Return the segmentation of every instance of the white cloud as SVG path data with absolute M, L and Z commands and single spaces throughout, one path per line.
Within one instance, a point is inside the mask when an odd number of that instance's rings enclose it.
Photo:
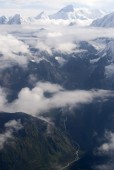
M 111 131 L 106 131 L 105 134 L 105 139 L 108 140 L 108 141 L 98 148 L 99 152 L 104 153 L 106 154 L 112 152 L 110 151 L 114 151 L 114 133 L 110 132 Z
M 48 37 L 57 37 L 62 36 L 62 33 L 60 32 L 49 32 L 48 35 Z
M 0 150 L 4 148 L 4 145 L 9 143 L 9 139 L 14 139 L 13 132 L 16 131 L 17 132 L 24 127 L 22 125 L 19 119 L 17 122 L 16 120 L 12 120 L 10 121 L 6 123 L 5 122 L 4 128 L 5 126 L 5 132 L 0 134 Z
M 5 35 L 0 35 L 0 55 L 1 53 L 0 62 L 0 68 L 5 67 L 3 66 L 8 66 L 9 64 L 10 62 L 10 64 L 14 62 L 15 63 L 17 63 L 21 65 L 27 64 L 29 57 L 30 57 L 30 53 L 27 45 L 25 44 L 24 43 L 13 36 L 8 34 L 3 34 Z
M 114 133 L 110 131 L 105 131 L 104 139 L 106 142 L 100 146 L 97 150 L 97 154 L 103 155 L 107 155 L 109 159 L 108 160 L 107 162 L 104 162 L 104 164 L 98 165 L 95 166 L 95 170 L 113 170 L 114 168 L 114 164 L 113 160 L 114 154 Z
M 62 43 L 58 44 L 58 46 L 56 48 L 57 51 L 63 52 L 70 53 L 74 51 L 75 51 L 76 47 L 76 44 L 75 44 L 71 42 L 67 42 L 65 43 L 64 43 L 60 44 Z
M 35 46 L 35 48 L 39 49 L 40 51 L 44 51 L 51 55 L 52 55 L 51 47 L 50 47 L 46 44 L 40 41 L 39 40 Z
M 9 129 L 13 129 L 17 131 L 23 128 L 22 124 L 21 124 L 20 120 L 16 121 L 17 120 L 12 120 L 6 123 L 5 124 L 5 129 L 6 127 L 9 131 Z
M 28 47 L 24 45 L 24 43 L 18 40 L 14 37 L 11 35 L 0 35 L 0 51 L 2 54 L 6 54 L 9 55 L 7 54 L 12 52 L 15 53 L 23 52 L 24 53 L 28 53 Z
M 83 28 L 78 28 L 74 26 L 73 27 L 69 27 L 65 25 L 49 25 L 45 23 L 46 24 L 35 26 L 28 25 L 26 26 L 17 26 L 19 27 L 13 26 L 6 26 L 0 27 L 0 33 L 1 31 L 0 38 L 0 55 L 1 53 L 0 60 L 0 69 L 11 66 L 16 63 L 22 66 L 23 66 L 27 65 L 29 60 L 35 59 L 35 61 L 38 61 L 44 59 L 42 55 L 42 52 L 46 51 L 47 53 L 53 57 L 53 52 L 66 53 L 71 54 L 69 53 L 76 52 L 74 53 L 83 51 L 83 49 L 80 50 L 79 46 L 80 48 L 79 42 L 82 41 L 89 41 L 101 37 L 114 38 L 114 29 L 103 29 Z M 30 46 L 34 48 L 39 49 L 39 53 L 38 51 L 34 52 L 30 52 Z M 108 68 L 107 66 L 106 71 L 113 71 L 112 67 Z M 42 32 L 41 28 L 45 28 Z M 7 31 L 7 34 L 3 33 Z
M 4 58 L 5 56 L 6 60 L 9 59 L 14 60 L 21 64 L 22 63 L 26 63 L 26 61 L 29 57 L 31 55 L 29 50 L 29 46 L 32 46 L 33 48 L 37 48 L 41 51 L 47 51 L 50 55 L 52 54 L 52 50 L 56 50 L 55 51 L 59 50 L 62 52 L 66 51 L 71 52 L 75 49 L 75 52 L 79 51 L 78 42 L 81 41 L 87 41 L 103 37 L 110 38 L 114 38 L 114 29 L 110 29 L 86 28 L 79 28 L 75 26 L 70 27 L 66 25 L 54 25 L 47 23 L 40 23 L 40 25 L 35 25 L 17 26 L 19 27 L 14 26 L 8 27 L 10 26 L 4 26 L 0 27 L 0 33 L 1 31 L 0 38 L 0 53 L 4 54 Z M 22 57 L 17 55 L 18 53 L 22 53 Z M 44 28 L 43 32 L 39 29 Z M 4 32 L 8 32 L 5 35 Z
M 98 38 L 105 37 L 110 38 L 114 38 L 114 29 L 105 29 L 81 28 L 77 28 L 76 26 L 70 27 L 64 25 L 54 26 L 56 25 L 51 26 L 49 23 L 48 27 L 49 26 L 48 30 L 44 30 L 42 34 L 42 31 L 38 36 L 40 37 L 39 40 L 33 43 L 33 47 L 39 48 L 40 51 L 47 51 L 51 56 L 53 50 L 54 51 L 58 51 L 62 53 L 71 53 L 75 51 L 76 52 L 80 52 L 79 47 L 79 41 L 89 41 Z M 57 30 L 57 32 L 52 31 L 54 30 Z M 45 26 L 46 22 L 44 25 L 44 29 L 46 25 Z M 36 34 L 35 34 L 36 36 L 38 35 Z M 97 45 L 99 45 L 98 43 Z M 60 30 L 62 31 L 59 31 Z
M 55 84 L 47 83 L 48 82 L 44 83 L 39 82 L 33 89 L 25 88 L 24 88 L 19 92 L 18 97 L 13 103 L 9 103 L 5 100 L 4 99 L 4 94 L 3 97 L 3 101 L 0 110 L 10 112 L 24 112 L 29 114 L 36 115 L 42 112 L 46 112 L 50 110 L 50 109 L 66 107 L 76 107 L 80 105 L 81 104 L 86 104 L 91 103 L 94 99 L 99 98 L 103 100 L 103 99 L 114 95 L 113 92 L 109 91 L 101 90 L 92 90 L 88 91 L 80 90 L 68 91 L 64 89 L 60 86 Z M 45 96 L 45 94 L 47 91 L 50 95 L 50 97 L 49 98 Z
M 49 55 L 53 57 L 53 52 L 66 53 L 71 54 L 69 53 L 76 52 L 78 53 L 84 50 L 80 48 L 79 42 L 82 41 L 89 41 L 98 38 L 105 37 L 110 38 L 114 38 L 114 29 L 101 29 L 85 28 L 69 27 L 65 25 L 49 25 L 45 23 L 46 24 L 34 26 L 29 25 L 25 26 L 17 26 L 19 27 L 13 26 L 4 26 L 0 27 L 0 55 L 1 53 L 0 60 L 0 69 L 2 69 L 11 66 L 16 63 L 23 67 L 27 65 L 29 60 L 33 60 L 37 62 L 40 60 L 44 59 L 42 55 L 42 52 L 46 51 Z M 106 74 L 107 76 L 109 72 L 113 73 L 113 66 L 109 66 L 111 67 L 106 67 Z M 39 51 L 34 52 L 30 51 L 30 47 L 32 47 L 38 49 Z M 41 28 L 45 28 L 42 32 Z M 97 45 L 99 45 L 98 42 Z M 6 32 L 8 33 L 3 33 Z

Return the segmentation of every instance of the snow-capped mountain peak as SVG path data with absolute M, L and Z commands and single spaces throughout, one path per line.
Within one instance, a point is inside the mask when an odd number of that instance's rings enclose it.
M 39 14 L 39 15 L 34 18 L 36 19 L 49 19 L 48 15 L 43 11 Z
M 1 16 L 0 19 L 0 24 L 6 24 L 8 22 L 8 18 L 5 16 Z
M 86 26 L 91 24 L 93 20 L 103 17 L 105 14 L 105 12 L 101 10 L 84 8 L 76 8 L 72 6 L 74 5 L 69 5 L 61 9 L 56 13 L 51 15 L 49 15 L 43 11 L 38 15 L 35 17 L 33 17 L 29 16 L 28 18 L 24 17 L 23 18 L 20 14 L 16 14 L 13 16 L 8 18 L 4 16 L 1 16 L 0 19 L 0 24 L 11 24 L 9 25 L 18 24 L 18 25 L 21 24 L 38 24 L 39 21 L 37 20 L 44 20 L 44 22 L 47 21 L 52 21 L 49 23 L 56 23 L 57 19 L 59 22 L 57 23 L 61 23 L 62 22 L 70 24 L 70 23 L 74 23 L 78 26 Z
M 56 13 L 54 14 L 49 16 L 50 19 L 56 19 L 54 20 L 60 19 L 67 20 L 71 18 L 70 15 L 71 14 L 74 12 L 74 8 L 73 5 L 69 5 L 65 7 L 60 10 Z
M 15 14 L 12 18 L 11 16 L 8 22 L 8 24 L 22 24 L 28 22 L 19 14 Z
M 98 27 L 114 27 L 114 11 L 113 13 L 106 15 L 103 17 L 99 19 L 96 19 L 96 20 L 92 22 L 91 26 Z
M 56 19 L 70 20 L 74 20 L 78 19 L 81 20 L 96 19 L 104 16 L 105 14 L 105 12 L 101 10 L 96 9 L 80 8 L 75 8 L 71 5 L 67 6 L 56 13 L 52 15 L 49 16 L 50 19 L 54 19 L 58 20 Z
M 74 10 L 74 9 L 73 5 L 69 5 L 65 7 L 60 10 L 59 12 L 73 12 Z

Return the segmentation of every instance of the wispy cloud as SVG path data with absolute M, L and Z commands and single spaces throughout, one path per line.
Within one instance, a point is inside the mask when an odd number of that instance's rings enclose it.
M 102 154 L 111 154 L 109 153 L 114 151 L 114 133 L 113 133 L 110 131 L 106 131 L 104 137 L 107 142 L 101 145 L 98 149 L 98 151 Z
M 106 130 L 104 135 L 103 139 L 105 142 L 98 148 L 97 149 L 97 154 L 101 156 L 108 156 L 108 158 L 107 162 L 106 162 L 103 164 L 97 165 L 95 166 L 95 170 L 113 170 L 114 166 L 113 158 L 114 156 L 114 133 L 110 131 Z
M 4 129 L 5 127 L 5 132 L 0 134 L 0 150 L 3 149 L 5 144 L 9 144 L 9 139 L 14 139 L 13 132 L 16 131 L 17 132 L 24 127 L 22 125 L 19 119 L 17 122 L 16 120 L 12 120 L 10 121 L 6 123 L 5 122 Z

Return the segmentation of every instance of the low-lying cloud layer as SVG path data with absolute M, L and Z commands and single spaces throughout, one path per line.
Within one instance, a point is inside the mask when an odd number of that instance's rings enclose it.
M 22 66 L 27 64 L 28 60 L 30 55 L 29 46 L 24 43 L 16 38 L 10 34 L 6 34 L 2 35 L 0 33 L 0 69 L 11 65 L 14 63 L 16 63 Z
M 5 26 L 6 27 L 2 26 L 0 28 L 1 35 L 0 33 L 0 69 L 3 69 L 7 67 L 11 67 L 13 63 L 14 64 L 18 64 L 23 67 L 27 65 L 30 60 L 35 59 L 36 61 L 40 58 L 44 58 L 45 53 L 49 55 L 48 56 L 52 57 L 56 55 L 54 54 L 60 54 L 58 55 L 65 54 L 70 54 L 75 53 L 75 54 L 83 51 L 88 49 L 82 49 L 82 46 L 80 49 L 80 45 L 79 42 L 82 41 L 86 41 L 93 45 L 98 51 L 97 47 L 101 46 L 101 42 L 99 41 L 98 41 L 94 43 L 91 41 L 97 38 L 107 37 L 105 38 L 114 38 L 114 30 L 112 29 L 103 29 L 83 28 L 79 28 L 75 26 L 77 25 L 71 26 L 71 27 L 66 24 L 56 25 L 49 23 L 39 23 L 39 25 L 27 26 Z M 105 49 L 105 44 L 102 45 Z
M 9 104 L 6 99 L 6 96 L 2 89 L 1 88 L 1 92 L 0 101 L 1 99 L 0 109 L 1 111 L 14 112 L 23 112 L 34 115 L 38 115 L 39 113 L 46 112 L 52 109 L 58 108 L 69 107 L 76 107 L 82 104 L 87 104 L 93 102 L 94 99 L 98 99 L 98 98 L 102 100 L 112 96 L 113 98 L 114 94 L 112 91 L 102 90 L 89 90 L 91 91 L 80 90 L 68 91 L 64 89 L 60 86 L 55 84 L 47 83 L 49 82 L 45 83 L 39 82 L 33 89 L 25 88 L 24 88 L 19 92 L 18 97 L 16 100 Z

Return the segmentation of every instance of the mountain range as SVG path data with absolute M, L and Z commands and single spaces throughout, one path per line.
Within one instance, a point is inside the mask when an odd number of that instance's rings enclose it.
M 113 160 L 114 156 L 114 47 L 114 38 L 101 33 L 103 29 L 93 29 L 93 27 L 113 27 L 114 13 L 108 14 L 101 10 L 92 10 L 85 8 L 74 8 L 71 4 L 52 15 L 47 15 L 44 11 L 34 17 L 25 18 L 18 14 L 11 17 L 0 16 L 0 23 L 5 25 L 6 31 L 1 26 L 0 57 L 0 170 L 113 170 L 114 166 Z M 40 21 L 46 22 L 43 26 L 27 27 L 7 27 L 7 24 L 12 25 L 16 25 L 37 23 Z M 63 22 L 69 21 L 67 26 L 59 26 L 60 31 L 57 26 L 50 27 L 45 24 L 53 20 Z M 73 25 L 90 20 L 92 23 L 89 28 L 77 28 Z M 104 29 L 107 34 L 112 29 Z
M 101 165 L 108 162 L 109 158 L 106 159 L 104 155 L 95 155 L 96 148 L 97 148 L 107 141 L 103 137 L 106 130 L 110 132 L 114 130 L 114 121 L 113 117 L 114 103 L 114 97 L 110 98 L 107 97 L 106 100 L 97 98 L 91 103 L 86 105 L 82 104 L 81 106 L 72 108 L 63 108 L 53 109 L 42 114 L 37 118 L 24 113 L 0 113 L 0 128 L 1 136 L 7 132 L 7 124 L 11 125 L 11 121 L 16 121 L 21 123 L 22 127 L 23 128 L 16 131 L 13 126 L 13 133 L 11 130 L 13 137 L 4 144 L 4 148 L 0 152 L 0 170 L 17 170 L 15 169 L 24 170 L 35 170 L 39 169 L 42 170 L 61 169 L 60 167 L 68 166 L 68 169 L 73 170 L 94 170 L 94 165 Z M 69 91 L 72 90 L 82 90 L 101 89 L 101 95 L 104 89 L 114 91 L 114 69 L 112 69 L 114 62 L 114 49 L 113 51 L 114 40 L 107 38 L 99 38 L 89 42 L 85 41 L 80 41 L 78 45 L 81 50 L 79 53 L 73 52 L 70 54 L 59 52 L 53 53 L 53 57 L 52 57 L 44 51 L 40 54 L 44 56 L 38 63 L 38 58 L 30 60 L 27 67 L 23 68 L 18 65 L 12 65 L 11 67 L 5 68 L 0 72 L 0 85 L 5 89 L 10 89 L 10 93 L 8 95 L 9 102 L 11 103 L 17 99 L 20 90 L 25 87 L 32 89 L 34 88 L 34 78 L 32 83 L 29 81 L 31 76 L 39 81 L 53 83 L 61 85 Z M 75 159 L 74 146 L 79 149 L 79 154 Z M 32 48 L 31 53 L 37 55 L 38 49 Z M 52 94 L 46 92 L 47 99 L 49 99 Z M 70 165 L 71 160 L 75 160 L 74 164 Z M 31 104 L 30 102 L 31 107 L 35 107 Z M 53 124 L 50 124 L 52 120 Z
M 89 25 L 93 27 L 114 27 L 114 13 L 107 14 L 106 12 L 100 9 L 96 9 L 80 8 L 74 8 L 73 5 L 68 5 L 60 10 L 56 13 L 51 15 L 48 15 L 46 12 L 42 11 L 41 13 L 34 17 L 24 17 L 20 15 L 22 14 L 15 14 L 15 15 L 10 17 L 6 17 L 5 15 L 0 17 L 0 24 L 16 25 L 27 24 L 37 24 L 40 22 L 38 21 L 51 22 L 56 22 L 61 21 L 61 22 L 65 21 L 69 21 L 70 26 L 71 25 L 84 26 Z
M 68 5 L 60 10 L 56 13 L 51 15 L 48 15 L 46 12 L 42 11 L 41 13 L 34 17 L 28 16 L 30 17 L 24 17 L 20 15 L 22 14 L 15 14 L 14 16 L 8 17 L 4 16 L 0 16 L 0 24 L 16 25 L 27 24 L 38 24 L 40 20 L 41 21 L 48 22 L 52 22 L 54 21 L 55 23 L 59 21 L 64 22 L 64 21 L 68 21 L 70 25 L 84 26 L 89 25 L 93 27 L 114 27 L 114 13 L 107 14 L 106 12 L 100 9 L 96 9 L 80 8 L 74 8 L 73 5 Z
M 94 9 L 82 8 L 74 8 L 73 5 L 69 5 L 65 7 L 60 10 L 56 13 L 51 15 L 46 14 L 44 11 L 37 15 L 38 16 L 32 17 L 23 17 L 19 14 L 15 14 L 15 15 L 10 17 L 2 16 L 0 18 L 0 24 L 11 24 L 9 25 L 16 24 L 31 24 L 36 23 L 39 21 L 37 20 L 42 20 L 46 21 L 46 20 L 50 21 L 54 20 L 58 21 L 57 20 L 73 21 L 82 22 L 80 21 L 85 22 L 83 21 L 91 22 L 96 19 L 100 18 L 106 14 L 103 10 Z

